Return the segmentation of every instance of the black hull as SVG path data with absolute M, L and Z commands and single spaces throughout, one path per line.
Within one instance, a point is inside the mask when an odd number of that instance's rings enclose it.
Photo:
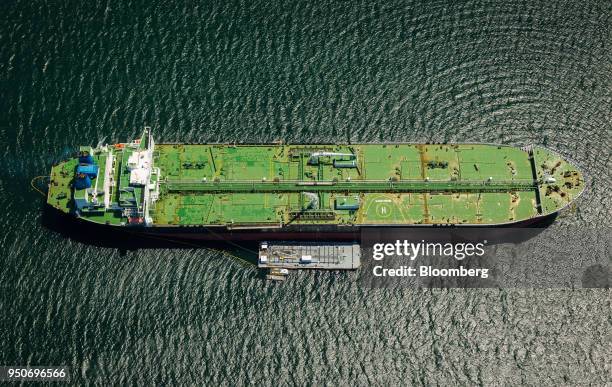
M 229 230 L 224 227 L 154 227 L 144 228 L 138 231 L 150 235 L 170 235 L 181 239 L 247 241 L 278 240 L 295 240 L 312 241 L 323 240 L 346 241 L 360 241 L 363 230 L 372 229 L 382 229 L 386 228 L 397 229 L 403 228 L 408 229 L 431 229 L 468 228 L 472 229 L 503 228 L 546 227 L 556 218 L 556 213 L 550 215 L 502 225 L 449 225 L 404 225 L 356 226 L 318 226 L 310 225 L 288 226 L 280 228 L 258 228 Z
M 556 217 L 557 213 L 517 222 L 497 225 L 443 225 L 408 225 L 404 226 L 392 225 L 368 226 L 350 226 L 290 225 L 280 228 L 266 228 L 230 229 L 223 227 L 205 227 L 201 226 L 187 227 L 122 227 L 102 225 L 83 220 L 61 212 L 47 205 L 43 217 L 44 226 L 65 236 L 87 244 L 128 249 L 164 247 L 194 247 L 199 246 L 198 242 L 204 242 L 206 246 L 226 243 L 243 242 L 250 245 L 260 241 L 268 240 L 333 241 L 360 241 L 363 233 L 370 229 L 381 233 L 385 228 L 394 229 L 425 229 L 429 230 L 438 229 L 473 229 L 478 230 L 508 228 L 544 228 L 551 224 Z

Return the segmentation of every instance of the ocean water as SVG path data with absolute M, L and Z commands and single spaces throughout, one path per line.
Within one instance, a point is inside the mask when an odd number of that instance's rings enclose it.
M 354 273 L 295 273 L 282 285 L 263 282 L 253 265 L 223 250 L 200 248 L 147 248 L 124 252 L 75 240 L 42 225 L 43 198 L 29 186 L 31 178 L 48 173 L 51 164 L 74 151 L 78 145 L 134 139 L 146 124 L 152 126 L 157 140 L 189 142 L 479 141 L 545 145 L 576 161 L 589 178 L 587 190 L 571 213 L 559 219 L 552 227 L 601 230 L 612 226 L 612 30 L 612 7 L 609 1 L 227 1 L 72 1 L 4 0 L 0 5 L 0 205 L 4 210 L 0 220 L 0 365 L 66 365 L 72 368 L 72 381 L 81 384 L 348 384 L 528 384 L 565 385 L 610 383 L 611 292 L 607 289 L 370 290 L 360 285 Z M 590 240 L 575 248 L 588 251 Z

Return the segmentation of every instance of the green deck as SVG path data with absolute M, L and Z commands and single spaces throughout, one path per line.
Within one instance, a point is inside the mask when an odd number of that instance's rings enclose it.
M 427 224 L 496 224 L 520 221 L 558 211 L 578 196 L 584 186 L 583 177 L 574 166 L 547 149 L 536 147 L 532 151 L 506 146 L 479 144 L 448 144 L 264 145 L 218 145 L 154 144 L 153 166 L 160 169 L 159 176 L 154 176 L 151 187 L 159 180 L 159 200 L 150 200 L 149 211 L 152 226 L 216 225 L 233 227 L 248 226 L 274 226 L 290 224 L 393 225 Z M 100 175 L 93 181 L 105 179 L 101 168 L 110 151 L 114 156 L 113 209 L 80 211 L 80 216 L 93 221 L 118 225 L 127 223 L 126 207 L 142 208 L 147 187 L 131 187 L 126 162 L 132 152 L 143 149 L 143 145 L 124 144 L 116 148 L 110 147 L 94 151 L 95 160 L 101 167 Z M 53 168 L 48 203 L 69 213 L 73 208 L 70 198 L 83 193 L 69 189 L 77 161 L 72 159 Z M 310 158 L 316 152 L 343 154 Z

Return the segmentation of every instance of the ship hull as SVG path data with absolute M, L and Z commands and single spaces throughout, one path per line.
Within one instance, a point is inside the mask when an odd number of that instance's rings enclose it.
M 175 242 L 180 245 L 182 241 L 225 242 L 251 242 L 268 240 L 335 241 L 360 241 L 363 234 L 369 230 L 375 230 L 379 232 L 386 228 L 395 230 L 400 229 L 438 229 L 443 230 L 454 229 L 527 228 L 544 228 L 551 224 L 557 216 L 557 212 L 520 221 L 501 224 L 487 224 L 469 225 L 463 224 L 451 225 L 413 224 L 399 225 L 355 226 L 321 225 L 289 225 L 282 227 L 267 227 L 243 229 L 229 229 L 225 227 L 196 226 L 182 227 L 175 227 L 113 226 L 94 223 L 56 210 L 48 205 L 45 211 L 44 222 L 47 227 L 83 242 L 112 247 L 115 242 L 126 245 L 130 248 L 147 247 L 159 242 L 163 244 Z M 96 235 L 95 239 L 90 237 Z
M 128 143 L 81 148 L 80 155 L 52 167 L 47 203 L 67 214 L 76 214 L 83 220 L 138 234 L 201 240 L 322 239 L 356 240 L 366 229 L 457 227 L 521 227 L 546 221 L 542 214 L 553 214 L 571 203 L 584 188 L 584 179 L 576 168 L 557 154 L 542 147 L 518 147 L 489 144 L 374 144 L 171 144 L 154 142 L 148 127 L 141 138 Z
M 438 229 L 461 228 L 483 229 L 490 228 L 509 228 L 544 227 L 550 224 L 556 217 L 557 213 L 504 224 L 482 225 L 467 225 L 463 224 L 451 225 L 400 225 L 356 226 L 341 226 L 331 225 L 327 226 L 315 225 L 308 225 L 288 226 L 277 228 L 264 228 L 233 230 L 222 227 L 156 227 L 142 228 L 139 232 L 149 235 L 158 236 L 169 236 L 187 240 L 236 241 L 290 240 L 314 241 L 319 240 L 350 241 L 360 241 L 362 233 L 369 230 L 389 228 L 390 229 Z

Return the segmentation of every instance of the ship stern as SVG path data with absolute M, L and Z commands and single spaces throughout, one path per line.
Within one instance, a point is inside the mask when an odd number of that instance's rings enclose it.
M 75 171 L 78 164 L 78 158 L 70 158 L 52 166 L 50 176 L 46 201 L 47 205 L 63 213 L 67 214 L 73 212 L 72 196 L 73 182 Z

